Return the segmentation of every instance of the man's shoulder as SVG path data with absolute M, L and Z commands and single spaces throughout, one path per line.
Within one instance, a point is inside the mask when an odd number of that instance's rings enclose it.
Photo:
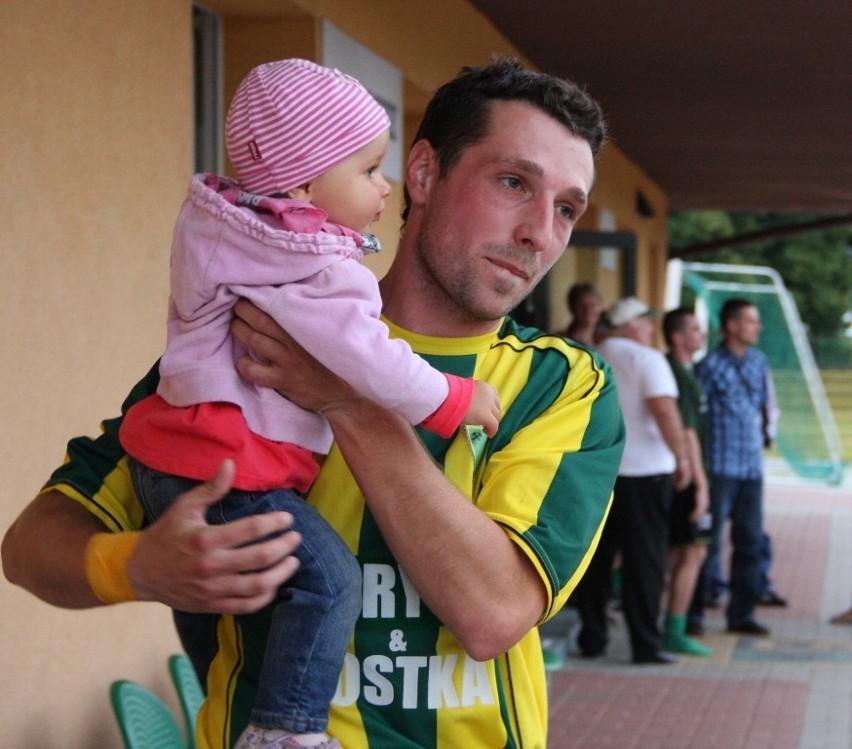
M 598 346 L 598 350 L 603 357 L 607 359 L 629 354 L 637 349 L 641 345 L 634 341 L 620 336 L 609 336 L 600 342 Z
M 587 347 L 557 333 L 549 333 L 536 328 L 520 325 L 508 318 L 494 340 L 486 357 L 486 366 L 515 393 L 523 393 L 540 405 L 548 401 L 542 394 L 549 393 L 556 401 L 566 398 L 573 400 L 610 392 L 614 378 L 610 365 L 599 351 Z
M 693 373 L 676 357 L 669 352 L 664 356 L 673 373 L 678 380 L 687 379 L 694 377 Z
M 729 358 L 727 350 L 721 344 L 715 348 L 711 350 L 696 364 L 695 368 L 696 372 L 701 372 L 716 367 L 720 366 Z
M 638 364 L 650 363 L 657 364 L 665 364 L 665 357 L 663 353 L 656 349 L 628 338 L 614 336 L 601 343 L 599 350 L 604 359 L 610 359 L 634 362 Z
M 754 347 L 749 347 L 746 352 L 746 358 L 755 363 L 756 365 L 765 367 L 768 366 L 768 359 L 765 353 L 759 349 Z

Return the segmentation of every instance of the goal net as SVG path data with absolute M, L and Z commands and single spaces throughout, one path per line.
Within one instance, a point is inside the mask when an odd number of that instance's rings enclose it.
M 687 288 L 695 295 L 695 311 L 708 333 L 708 348 L 719 342 L 718 316 L 725 300 L 733 297 L 744 298 L 757 306 L 764 328 L 757 347 L 767 355 L 780 411 L 776 441 L 777 449 L 795 473 L 802 477 L 837 485 L 843 481 L 842 445 L 838 429 L 795 302 L 777 272 L 767 267 L 674 261 L 670 262 L 667 283 L 667 307 L 679 306 Z

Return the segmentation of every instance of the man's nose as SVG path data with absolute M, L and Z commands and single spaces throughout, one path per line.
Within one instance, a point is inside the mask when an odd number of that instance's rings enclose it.
M 517 244 L 537 252 L 547 250 L 554 240 L 553 226 L 554 220 L 554 206 L 548 202 L 538 201 L 525 206 L 524 214 L 515 231 L 515 240 Z

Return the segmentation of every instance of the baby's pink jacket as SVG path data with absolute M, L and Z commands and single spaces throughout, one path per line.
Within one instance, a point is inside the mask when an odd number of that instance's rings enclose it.
M 326 419 L 291 403 L 272 390 L 256 386 L 239 376 L 234 364 L 246 351 L 228 332 L 237 299 L 246 298 L 268 313 L 317 359 L 365 395 L 417 425 L 432 414 L 446 401 L 450 389 L 446 375 L 431 367 L 402 340 L 389 338 L 388 327 L 380 320 L 381 302 L 375 274 L 360 264 L 363 253 L 352 238 L 316 230 L 326 221 L 325 213 L 308 204 L 293 200 L 293 211 L 286 224 L 305 231 L 284 230 L 251 209 L 235 205 L 205 184 L 205 175 L 194 176 L 176 224 L 173 241 L 167 348 L 161 360 L 159 394 L 174 407 L 217 401 L 238 404 L 251 431 L 269 439 L 293 443 L 318 453 L 327 453 L 333 439 Z

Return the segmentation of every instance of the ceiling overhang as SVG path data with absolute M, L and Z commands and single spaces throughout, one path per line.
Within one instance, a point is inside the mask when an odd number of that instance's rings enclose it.
M 668 194 L 671 209 L 699 209 L 849 212 L 852 208 L 852 43 L 852 4 L 847 0 L 748 2 L 729 0 L 639 3 L 609 0 L 581 3 L 562 0 L 471 0 L 476 7 L 537 67 L 572 79 L 586 86 L 607 112 L 611 140 Z

